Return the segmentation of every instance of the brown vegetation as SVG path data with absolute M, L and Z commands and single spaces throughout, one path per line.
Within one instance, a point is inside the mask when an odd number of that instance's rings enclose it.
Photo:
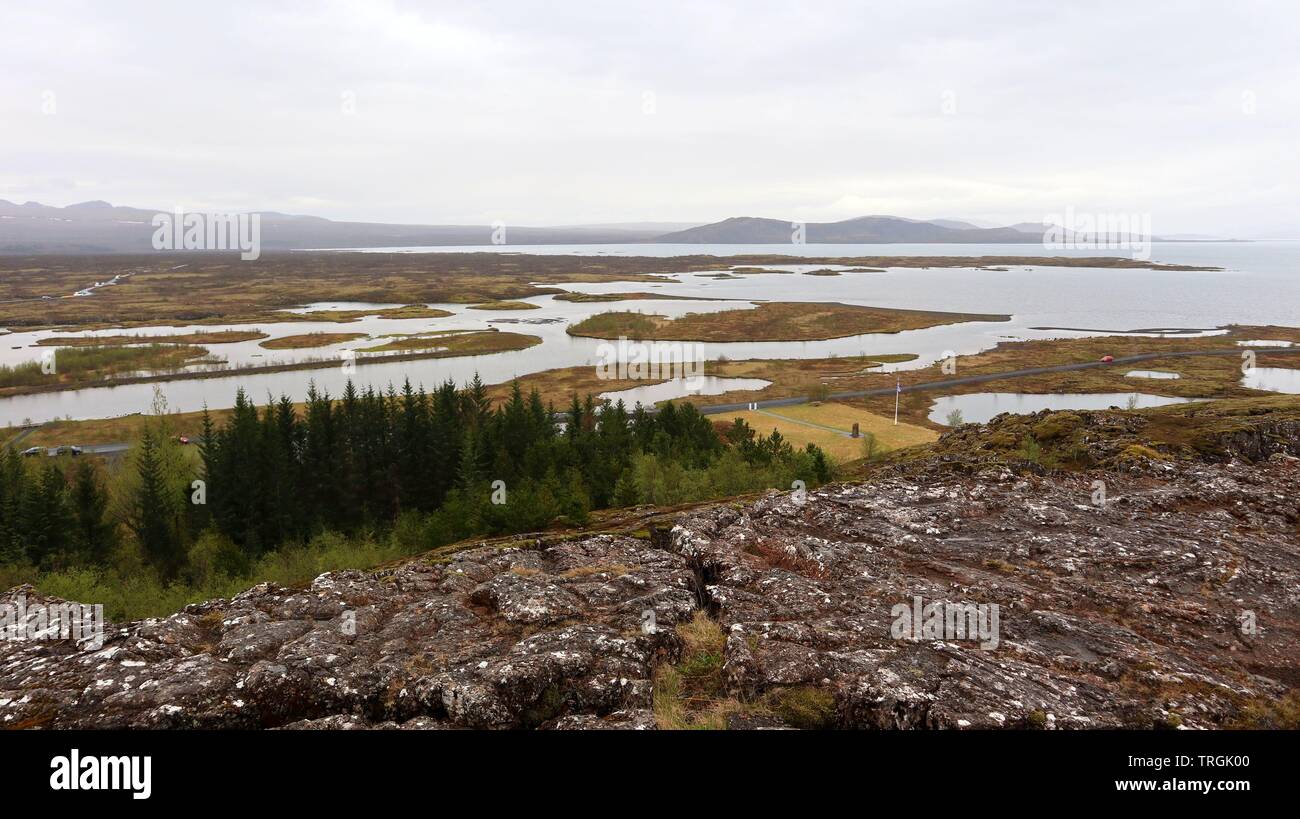
M 1192 337 L 1101 336 L 1082 338 L 1003 342 L 988 351 L 956 358 L 954 376 L 943 373 L 940 362 L 924 369 L 901 372 L 903 386 L 952 378 L 1074 363 L 1095 362 L 1105 355 L 1120 357 L 1148 353 L 1223 350 L 1222 356 L 1176 356 L 1147 360 L 1131 365 L 1124 364 L 951 386 L 939 392 L 903 392 L 900 403 L 900 417 L 910 422 L 942 430 L 927 418 L 936 396 L 983 392 L 1058 393 L 1139 392 L 1191 398 L 1234 398 L 1274 394 L 1241 387 L 1242 354 L 1250 348 L 1236 346 L 1239 340 L 1268 339 L 1300 342 L 1300 328 L 1233 326 L 1225 335 Z M 891 386 L 893 376 L 867 375 L 846 381 L 835 389 L 856 390 Z M 1256 354 L 1256 365 L 1262 367 L 1300 367 L 1300 354 Z M 894 397 L 890 395 L 851 401 L 872 411 L 893 414 Z M 1132 369 L 1150 369 L 1179 373 L 1179 379 L 1161 380 L 1125 377 Z
M 485 354 L 524 349 L 541 343 L 541 338 L 534 336 L 501 331 L 494 329 L 475 331 L 467 330 L 415 335 L 391 336 L 389 340 L 376 346 L 363 348 L 357 352 L 367 353 L 397 351 L 436 350 L 428 357 L 447 357 Z
M 602 294 L 567 292 L 555 295 L 553 300 L 580 303 L 599 303 L 638 300 L 707 300 L 698 297 L 642 292 L 608 293 Z
M 13 366 L 0 366 L 0 397 L 100 385 L 121 373 L 133 373 L 143 371 L 174 373 L 184 366 L 199 362 L 209 354 L 204 347 L 174 344 L 151 344 L 135 346 L 75 346 L 56 351 L 53 372 L 47 372 L 41 360 Z
M 540 305 L 534 304 L 530 302 L 514 300 L 498 300 L 469 305 L 468 309 L 479 310 L 526 310 L 539 309 Z
M 627 337 L 636 339 L 727 342 L 742 341 L 801 341 L 827 339 L 871 333 L 891 333 L 968 321 L 1009 321 L 1008 315 L 973 314 L 889 309 L 836 303 L 796 302 L 760 302 L 753 310 L 732 310 L 707 314 L 693 313 L 673 319 L 658 315 L 624 312 L 599 313 L 571 326 L 567 330 L 571 335 L 601 338 Z
M 297 349 L 327 346 L 367 337 L 366 333 L 334 333 L 315 332 L 311 333 L 283 336 L 261 342 L 259 346 L 268 349 Z
M 52 336 L 40 339 L 35 343 L 39 346 L 76 347 L 98 347 L 151 344 L 186 344 L 207 345 L 235 343 L 267 338 L 267 334 L 260 331 L 222 330 L 220 331 L 196 332 L 167 335 L 149 335 L 137 334 L 94 336 Z

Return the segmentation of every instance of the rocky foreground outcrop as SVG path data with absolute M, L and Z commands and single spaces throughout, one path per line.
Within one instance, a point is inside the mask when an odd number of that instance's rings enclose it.
M 860 484 L 828 486 L 805 496 L 776 492 L 751 503 L 721 504 L 683 515 L 670 530 L 519 541 L 464 550 L 439 563 L 419 558 L 390 571 L 326 573 L 302 591 L 264 585 L 163 618 L 110 627 L 103 648 L 89 652 L 67 641 L 0 642 L 0 724 L 7 727 L 314 728 L 640 728 L 655 727 L 655 668 L 682 660 L 683 640 L 676 628 L 704 610 L 726 638 L 720 669 L 733 726 L 782 726 L 781 715 L 745 708 L 780 690 L 814 690 L 826 705 L 825 724 L 851 728 L 987 728 L 1218 727 L 1247 724 L 1300 683 L 1300 467 L 1289 457 L 1258 463 L 1157 463 L 1122 474 L 1018 475 L 1002 466 L 964 475 L 937 465 Z M 899 633 L 897 605 L 909 608 L 920 602 L 998 605 L 996 647 L 967 635 Z M 28 607 L 43 600 L 30 588 L 10 591 L 0 602 L 25 593 Z

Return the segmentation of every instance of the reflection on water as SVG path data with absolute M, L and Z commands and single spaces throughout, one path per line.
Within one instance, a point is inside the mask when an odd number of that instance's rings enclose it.
M 1133 370 L 1126 373 L 1124 377 L 1137 378 L 1160 379 L 1167 379 L 1172 380 L 1181 378 L 1178 373 L 1162 371 L 1148 370 Z
M 1263 390 L 1292 394 L 1300 394 L 1300 369 L 1259 367 L 1253 367 L 1241 380 L 1241 386 L 1252 389 Z
M 648 407 L 660 401 L 699 395 L 718 395 L 730 391 L 747 391 L 760 390 L 770 385 L 770 381 L 754 378 L 731 378 L 711 376 L 696 376 L 689 378 L 677 378 L 656 384 L 643 386 L 619 391 L 601 393 L 599 397 L 613 401 L 623 400 L 629 408 L 641 404 Z
M 934 403 L 928 417 L 933 423 L 946 424 L 949 415 L 955 410 L 960 411 L 964 423 L 984 423 L 1000 413 L 1028 414 L 1044 410 L 1093 410 L 1115 408 L 1121 409 L 1151 407 L 1202 400 L 1134 393 L 1057 394 L 981 393 L 940 397 Z

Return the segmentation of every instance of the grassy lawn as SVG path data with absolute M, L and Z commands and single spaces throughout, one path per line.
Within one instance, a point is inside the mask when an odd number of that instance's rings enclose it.
M 809 442 L 817 445 L 841 463 L 864 457 L 864 440 L 848 437 L 854 422 L 858 423 L 861 432 L 874 434 L 878 453 L 934 441 L 939 437 L 933 430 L 901 422 L 896 427 L 891 419 L 840 403 L 827 403 L 818 405 L 802 405 L 736 413 L 716 416 L 729 422 L 736 417 L 742 418 L 760 434 L 766 435 L 775 429 L 795 446 L 801 448 Z
M 626 337 L 635 339 L 726 342 L 731 341 L 798 341 L 827 339 L 870 333 L 891 333 L 969 321 L 1009 321 L 1008 315 L 974 314 L 901 310 L 832 303 L 795 302 L 758 303 L 754 309 L 702 314 L 693 313 L 673 319 L 658 315 L 624 312 L 611 312 L 596 315 L 570 326 L 567 331 L 572 335 L 602 338 Z
M 933 441 L 938 437 L 932 430 L 904 423 L 894 424 L 892 418 L 867 412 L 859 408 L 839 403 L 830 402 L 817 405 L 809 404 L 774 408 L 766 411 L 796 421 L 834 428 L 843 432 L 851 432 L 854 423 L 858 423 L 861 433 L 870 432 L 876 436 L 878 442 L 886 449 L 900 448 Z

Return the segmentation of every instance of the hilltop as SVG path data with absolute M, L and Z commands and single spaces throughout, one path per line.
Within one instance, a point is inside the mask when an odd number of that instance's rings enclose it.
M 381 570 L 326 573 L 302 590 L 263 584 L 233 598 L 192 605 L 172 616 L 114 626 L 100 651 L 86 654 L 60 642 L 0 644 L 0 722 L 10 727 L 575 728 L 715 727 L 1004 728 L 1295 727 L 1300 639 L 1293 607 L 1300 569 L 1295 498 L 1300 495 L 1300 415 L 1291 399 L 1262 399 L 1140 412 L 1042 413 L 965 426 L 844 483 L 676 510 L 630 509 L 595 530 L 547 533 L 459 544 Z M 990 651 L 971 639 L 895 639 L 896 609 L 917 599 L 1000 607 L 1000 630 Z M 32 603 L 42 598 L 30 587 L 10 591 Z M 1026 435 L 1044 440 L 1037 451 L 1022 446 Z

